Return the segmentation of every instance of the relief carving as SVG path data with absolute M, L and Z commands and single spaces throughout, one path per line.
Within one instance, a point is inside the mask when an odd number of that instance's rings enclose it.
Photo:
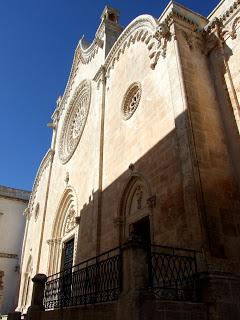
M 143 208 L 142 207 L 143 191 L 143 190 L 142 186 L 138 186 L 136 190 L 137 207 L 139 209 Z
M 64 229 L 64 233 L 63 234 L 65 235 L 74 229 L 76 225 L 76 212 L 74 208 L 72 207 L 71 207 L 68 212 L 66 220 Z

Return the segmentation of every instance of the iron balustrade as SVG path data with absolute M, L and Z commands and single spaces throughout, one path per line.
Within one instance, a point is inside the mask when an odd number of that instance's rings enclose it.
M 163 300 L 193 301 L 198 301 L 198 292 L 197 287 L 198 281 L 197 260 L 196 255 L 200 252 L 189 250 L 152 245 L 151 256 L 149 266 L 150 287 L 156 299 Z
M 115 248 L 94 258 L 85 261 L 68 269 L 66 269 L 58 273 L 48 277 L 45 285 L 44 298 L 44 305 L 46 310 L 80 305 L 98 303 L 102 302 L 113 301 L 117 299 L 121 288 L 121 271 L 122 267 L 121 256 L 121 252 L 120 248 Z

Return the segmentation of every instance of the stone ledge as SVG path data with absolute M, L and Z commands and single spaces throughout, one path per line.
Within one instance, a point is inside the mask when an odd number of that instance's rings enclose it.
M 18 257 L 18 255 L 17 254 L 13 254 L 9 253 L 0 252 L 0 258 L 15 259 L 19 258 Z
M 0 197 L 10 198 L 23 201 L 25 202 L 29 201 L 29 199 L 31 192 L 19 189 L 16 189 L 0 185 Z

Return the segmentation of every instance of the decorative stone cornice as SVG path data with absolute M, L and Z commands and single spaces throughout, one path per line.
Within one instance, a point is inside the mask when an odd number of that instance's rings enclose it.
M 117 61 L 119 61 L 120 56 L 124 53 L 126 49 L 136 42 L 143 42 L 147 46 L 149 51 L 150 51 L 156 41 L 153 36 L 158 26 L 157 20 L 152 17 L 153 16 L 147 15 L 142 15 L 133 20 L 123 31 L 111 49 L 107 57 L 104 65 L 107 72 L 107 76 L 109 76 L 110 70 L 113 69 Z
M 236 0 L 238 1 L 234 1 L 232 5 L 218 18 L 217 19 L 223 23 L 225 24 L 230 20 L 231 20 L 236 13 L 237 9 L 239 9 L 240 5 L 240 0 Z M 210 21 L 206 28 L 208 30 L 206 31 L 211 31 L 211 29 L 215 27 L 215 18 L 211 21 Z
M 5 198 L 13 199 L 18 201 L 27 202 L 29 201 L 30 193 L 31 192 L 19 189 L 12 188 L 1 185 L 0 186 L 0 197 Z
M 0 252 L 0 258 L 15 259 L 19 258 L 18 257 L 18 255 L 16 254 L 12 254 L 8 253 Z
M 240 25 L 240 17 L 239 13 L 240 5 L 240 0 L 236 0 L 229 8 L 229 9 L 224 12 L 220 17 L 216 17 L 209 22 L 205 28 L 205 31 L 207 34 L 216 33 L 218 37 L 222 40 L 226 40 L 226 38 L 230 37 L 233 39 L 237 38 L 236 37 L 236 30 L 239 23 Z
M 179 20 L 191 26 L 194 30 L 198 30 L 200 27 L 198 23 L 189 17 L 183 14 L 175 8 L 173 7 L 169 13 L 168 14 L 164 21 L 165 24 L 170 25 L 178 20 L 179 22 Z M 161 19 L 160 17 L 159 21 L 159 23 Z
M 80 53 L 79 58 L 83 65 L 84 64 L 88 64 L 95 56 L 98 52 L 99 48 L 101 48 L 102 49 L 104 44 L 103 40 L 98 37 L 98 35 L 96 35 L 94 40 L 93 41 L 90 45 L 85 41 L 84 36 L 80 39 L 79 43 Z
M 37 190 L 43 174 L 47 168 L 50 164 L 54 155 L 54 151 L 51 149 L 50 148 L 44 157 L 39 167 L 34 183 L 31 195 L 29 202 L 29 207 L 28 205 L 29 210 L 29 214 L 30 216 L 32 212 L 34 207 L 34 203 L 36 196 Z
M 165 14 L 157 20 L 153 17 L 149 15 L 143 15 L 138 17 L 129 24 L 123 31 L 109 53 L 104 64 L 107 74 L 107 78 L 122 54 L 132 45 L 136 42 L 141 42 L 145 44 L 149 52 L 150 65 L 153 70 L 156 66 L 160 57 L 166 57 L 168 41 L 171 41 L 173 35 L 170 30 L 170 28 L 173 23 L 184 22 L 184 25 L 188 27 L 192 31 L 198 33 L 202 30 L 207 21 L 208 20 L 196 14 L 197 18 L 198 19 L 194 20 L 194 14 L 183 7 L 179 5 L 172 3 L 167 9 Z M 192 48 L 192 44 L 189 38 L 187 43 L 190 48 Z

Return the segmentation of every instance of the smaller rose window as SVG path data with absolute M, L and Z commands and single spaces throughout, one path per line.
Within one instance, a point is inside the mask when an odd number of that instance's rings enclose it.
M 128 120 L 133 114 L 136 110 L 139 104 L 141 97 L 141 87 L 140 83 L 136 83 L 136 82 L 129 87 L 124 97 L 122 105 L 122 111 L 124 119 L 124 120 Z

